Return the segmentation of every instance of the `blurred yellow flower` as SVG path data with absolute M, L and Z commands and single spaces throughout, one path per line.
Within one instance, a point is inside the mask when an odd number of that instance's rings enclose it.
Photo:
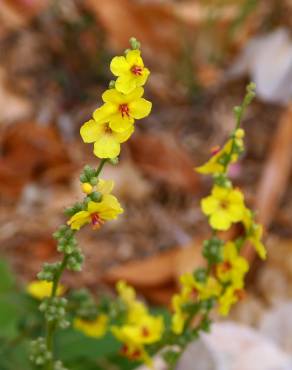
M 178 335 L 182 333 L 184 328 L 185 323 L 187 319 L 188 315 L 187 313 L 183 311 L 183 305 L 189 302 L 189 298 L 187 295 L 179 294 L 175 294 L 172 298 L 172 308 L 174 312 L 172 316 L 172 321 L 171 323 L 173 332 Z
M 87 336 L 95 338 L 99 338 L 103 336 L 106 332 L 107 331 L 108 319 L 107 315 L 103 314 L 100 314 L 95 320 L 91 321 L 86 320 L 79 318 L 75 318 L 73 322 L 73 327 L 77 330 L 81 331 L 82 332 Z
M 96 190 L 102 194 L 104 195 L 106 194 L 110 194 L 112 191 L 114 187 L 114 182 L 113 180 L 109 180 L 99 179 L 98 182 Z
M 128 140 L 134 131 L 134 126 L 132 125 L 130 126 L 122 132 L 115 132 L 110 128 L 108 123 L 104 122 L 98 122 L 92 119 L 83 124 L 80 130 L 81 137 L 85 143 L 94 143 L 94 154 L 99 158 L 113 158 L 117 157 L 120 153 L 120 144 Z
M 116 219 L 119 214 L 123 213 L 123 209 L 121 208 L 120 204 L 114 195 L 104 194 L 101 202 L 96 202 L 90 201 L 87 206 L 87 210 L 83 211 L 80 211 L 73 215 L 67 223 L 74 230 L 79 230 L 83 226 L 87 224 L 91 223 L 94 230 L 99 229 L 104 222 L 109 220 Z
M 222 316 L 226 316 L 229 312 L 232 305 L 233 305 L 238 301 L 244 298 L 245 293 L 244 292 L 243 287 L 242 285 L 237 287 L 232 285 L 228 287 L 227 287 L 223 295 L 221 295 L 218 302 L 219 304 L 219 312 Z
M 230 155 L 232 149 L 236 144 L 236 151 L 232 155 L 230 159 L 230 163 L 234 163 L 237 161 L 240 154 L 244 149 L 243 136 L 244 138 L 244 130 L 238 129 L 235 133 L 235 139 L 231 138 L 226 143 L 221 150 L 217 147 L 213 149 L 213 154 L 211 158 L 204 164 L 194 169 L 199 173 L 204 174 L 217 174 L 224 173 L 226 169 L 222 161 L 226 156 Z
M 264 260 L 267 256 L 267 252 L 265 246 L 262 242 L 263 232 L 263 226 L 254 222 L 254 219 L 252 213 L 249 209 L 246 209 L 245 215 L 244 216 L 243 223 L 247 233 L 247 239 L 254 247 L 260 258 Z
M 143 361 L 150 366 L 152 362 L 151 359 L 146 351 L 145 346 L 156 342 L 160 340 L 164 331 L 164 321 L 162 316 L 152 316 L 149 312 L 147 307 L 136 299 L 136 294 L 135 290 L 123 281 L 119 281 L 116 287 L 120 298 L 126 306 L 127 313 L 125 323 L 121 326 L 112 326 L 111 331 L 116 338 L 124 344 L 122 352 L 124 355 L 131 359 Z
M 239 255 L 236 247 L 233 242 L 228 242 L 224 245 L 223 254 L 223 262 L 218 264 L 216 268 L 216 272 L 217 276 L 222 283 L 230 282 L 236 286 L 241 285 L 244 277 L 249 267 L 248 263 L 245 258 Z
M 143 86 L 146 82 L 150 73 L 148 69 L 144 67 L 144 64 L 142 59 L 140 50 L 129 50 L 126 54 L 126 56 L 117 56 L 112 59 L 110 66 L 110 68 L 113 74 L 118 77 L 115 83 L 115 86 L 117 90 L 125 94 L 127 94 L 134 90 L 137 87 Z
M 192 303 L 196 300 L 206 300 L 210 298 L 214 298 L 219 296 L 222 290 L 222 288 L 220 284 L 214 277 L 210 276 L 207 278 L 205 282 L 200 282 L 196 280 L 193 274 L 189 273 L 185 273 L 180 277 L 180 281 L 182 286 L 180 294 L 174 295 L 172 301 L 172 306 L 174 313 L 172 316 L 172 329 L 174 333 L 179 335 L 183 332 L 184 325 L 189 315 L 183 310 L 183 306 L 188 303 Z
M 42 300 L 42 299 L 50 296 L 52 291 L 53 284 L 52 282 L 42 281 L 34 280 L 36 281 L 32 281 L 27 285 L 26 290 L 28 294 L 37 299 Z M 57 296 L 59 296 L 63 295 L 66 289 L 63 285 L 59 284 L 57 288 L 57 293 L 56 291 Z
M 130 344 L 141 345 L 154 343 L 160 340 L 164 330 L 164 322 L 162 317 L 158 316 L 156 317 L 149 314 L 144 314 L 138 322 L 131 324 L 126 324 L 120 327 L 116 326 L 112 326 L 112 331 L 116 338 L 122 342 L 126 344 Z
M 107 90 L 103 93 L 102 98 L 105 103 L 100 108 L 96 109 L 93 115 L 95 121 L 102 123 L 107 123 L 111 130 L 117 132 L 123 132 L 132 129 L 132 125 L 134 124 L 134 119 L 141 119 L 149 115 L 152 107 L 152 103 L 142 97 L 144 90 L 142 87 L 138 87 L 128 94 L 124 94 L 114 89 Z
M 228 230 L 232 223 L 241 221 L 244 217 L 245 210 L 244 199 L 243 194 L 237 189 L 218 187 L 220 186 L 215 185 L 212 190 L 211 195 L 201 200 L 201 206 L 202 210 L 205 215 L 209 216 L 209 221 L 212 228 L 218 230 Z

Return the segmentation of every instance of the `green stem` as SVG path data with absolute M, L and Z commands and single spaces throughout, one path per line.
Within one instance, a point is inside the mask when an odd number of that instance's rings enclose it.
M 64 255 L 63 258 L 62 262 L 59 269 L 56 274 L 53 281 L 53 285 L 50 298 L 52 298 L 51 299 L 55 297 L 57 293 L 57 289 L 63 272 L 66 267 L 67 261 L 69 257 L 69 255 Z M 56 326 L 56 324 L 53 320 L 52 322 L 47 322 L 47 329 L 46 340 L 47 350 L 51 352 L 52 352 L 53 346 L 53 337 Z M 47 366 L 47 370 L 53 370 L 53 357 L 52 360 L 48 362 Z
M 105 159 L 101 160 L 101 161 L 96 171 L 96 177 L 98 177 L 104 166 L 108 160 L 109 159 Z
M 50 299 L 56 297 L 57 293 L 57 289 L 61 278 L 64 271 L 65 270 L 68 259 L 70 256 L 68 255 L 64 255 L 60 266 L 54 277 L 52 289 L 50 297 Z M 53 352 L 53 338 L 56 327 L 56 322 L 52 321 L 53 322 L 47 322 L 46 325 L 46 342 L 47 350 L 51 352 Z M 100 177 L 99 176 L 104 166 L 108 160 L 109 159 L 102 159 L 96 171 L 96 177 Z M 54 359 L 53 358 L 47 363 L 46 370 L 53 370 L 54 363 Z

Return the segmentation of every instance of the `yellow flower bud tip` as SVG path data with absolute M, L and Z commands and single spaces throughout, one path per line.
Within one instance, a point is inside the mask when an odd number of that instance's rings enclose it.
M 238 129 L 237 129 L 235 133 L 235 137 L 238 139 L 240 139 L 244 138 L 245 134 L 244 130 L 240 128 Z
M 93 188 L 91 184 L 89 183 L 82 183 L 81 185 L 82 191 L 86 194 L 91 194 L 93 190 Z
M 52 282 L 40 281 L 32 281 L 27 285 L 26 289 L 27 293 L 31 296 L 39 300 L 42 300 L 43 298 L 48 297 L 51 295 L 53 284 Z M 59 284 L 57 288 L 57 296 L 63 295 L 64 294 L 66 289 L 63 285 Z

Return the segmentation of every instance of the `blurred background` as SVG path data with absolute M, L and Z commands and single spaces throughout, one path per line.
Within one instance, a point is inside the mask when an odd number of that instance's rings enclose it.
M 79 173 L 85 164 L 97 165 L 91 146 L 82 143 L 78 130 L 101 102 L 100 97 L 111 78 L 109 63 L 113 55 L 121 55 L 132 35 L 141 41 L 145 63 L 153 73 L 146 87 L 146 97 L 154 103 L 151 116 L 138 123 L 135 134 L 123 147 L 119 166 L 107 166 L 103 177 L 116 180 L 115 192 L 127 211 L 115 222 L 109 223 L 97 233 L 87 227 L 79 233 L 79 240 L 86 257 L 83 272 L 79 274 L 66 274 L 64 280 L 68 287 L 86 287 L 93 292 L 108 291 L 119 278 L 127 279 L 153 305 L 168 306 L 180 274 L 201 264 L 200 242 L 209 235 L 208 225 L 199 208 L 199 201 L 210 189 L 209 181 L 195 173 L 193 168 L 207 160 L 212 147 L 222 144 L 234 124 L 232 108 L 242 100 L 248 80 L 257 83 L 257 97 L 244 118 L 243 126 L 246 130 L 246 153 L 238 165 L 232 168 L 232 177 L 246 194 L 248 204 L 258 210 L 258 220 L 264 224 L 269 258 L 263 265 L 258 262 L 251 251 L 246 252 L 253 267 L 249 279 L 247 298 L 232 311 L 231 317 L 238 322 L 262 328 L 265 315 L 280 307 L 288 308 L 292 293 L 292 189 L 291 185 L 292 149 L 292 37 L 292 3 L 288 0 L 53 0 L 1 0 L 0 6 L 0 250 L 2 281 L 7 280 L 0 289 L 0 302 L 8 302 L 4 292 L 15 283 L 18 290 L 34 278 L 44 261 L 54 261 L 57 257 L 52 233 L 63 220 L 62 210 L 80 198 Z M 13 331 L 6 314 L 11 311 L 9 300 L 6 310 L 0 314 L 0 339 Z M 286 352 L 292 353 L 292 342 L 288 335 L 275 339 Z M 275 314 L 280 323 L 289 324 L 286 317 Z M 1 364 L 0 369 L 10 370 L 9 365 Z M 11 369 L 19 370 L 15 363 Z

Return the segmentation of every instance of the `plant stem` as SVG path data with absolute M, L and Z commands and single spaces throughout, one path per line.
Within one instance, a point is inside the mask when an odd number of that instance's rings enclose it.
M 105 159 L 101 160 L 101 161 L 96 171 L 96 177 L 98 177 L 103 168 L 106 163 L 108 159 Z
M 61 278 L 63 272 L 66 266 L 69 255 L 64 255 L 63 258 L 62 262 L 59 269 L 56 274 L 53 281 L 53 285 L 50 298 L 52 299 L 56 296 L 57 292 L 58 285 Z M 56 326 L 54 321 L 50 322 L 47 322 L 47 327 L 46 340 L 47 350 L 51 352 L 52 352 L 53 342 L 53 336 L 55 329 Z M 53 358 L 52 360 L 48 362 L 47 369 L 48 370 L 53 370 Z
M 64 271 L 65 270 L 68 259 L 70 256 L 66 254 L 65 254 L 62 261 L 60 266 L 54 277 L 52 289 L 50 297 L 50 299 L 56 297 L 57 293 L 57 289 L 61 278 Z M 56 327 L 56 322 L 54 321 L 46 322 L 46 323 L 46 343 L 47 349 L 49 352 L 53 352 L 53 337 Z M 97 169 L 96 170 L 96 177 L 98 178 L 104 166 L 108 160 L 109 159 L 102 159 Z M 52 356 L 52 359 L 47 363 L 46 370 L 53 370 L 54 363 L 54 359 Z

